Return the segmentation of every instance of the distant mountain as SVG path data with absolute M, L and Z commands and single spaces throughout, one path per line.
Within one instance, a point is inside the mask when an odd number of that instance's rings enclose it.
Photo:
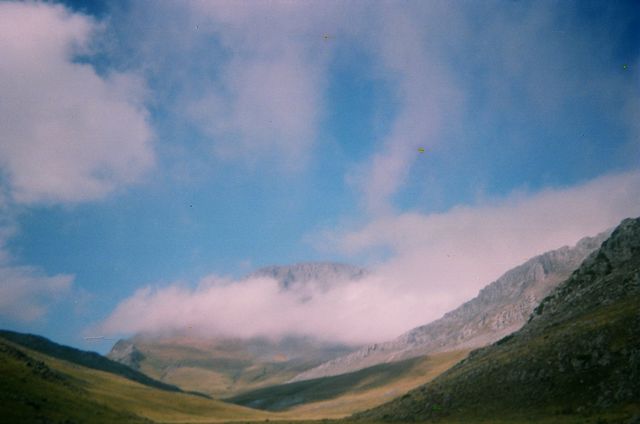
M 448 420 L 458 422 L 559 422 L 640 423 L 640 218 L 624 220 L 599 250 L 591 254 L 573 274 L 540 303 L 523 328 L 490 346 L 472 352 L 470 356 L 431 382 L 389 403 L 354 416 L 352 420 L 364 422 L 419 422 Z
M 322 342 L 310 337 L 289 337 L 278 340 L 257 337 L 250 339 L 207 337 L 186 330 L 167 335 L 138 334 L 132 338 L 118 341 L 107 356 L 112 359 L 142 372 L 164 382 L 218 397 L 225 397 L 266 386 L 284 383 L 300 373 L 326 361 L 351 352 L 356 348 L 336 343 Z M 317 290 L 327 290 L 333 285 L 363 277 L 367 274 L 367 270 L 344 264 L 322 262 L 318 263 L 303 263 L 285 266 L 273 266 L 261 268 L 245 278 L 272 278 L 278 281 L 283 290 L 291 290 L 304 296 L 311 295 Z
M 291 382 L 342 374 L 358 370 L 378 364 L 402 360 L 431 353 L 473 348 L 487 345 L 522 327 L 533 310 L 548 293 L 571 274 L 589 254 L 599 247 L 610 232 L 606 232 L 597 236 L 583 238 L 573 247 L 565 247 L 542 254 L 507 272 L 498 279 L 481 290 L 478 296 L 431 323 L 414 329 L 389 342 L 370 345 L 345 356 L 334 359 L 296 376 Z
M 323 342 L 307 337 L 291 337 L 279 340 L 272 340 L 265 338 L 241 339 L 206 337 L 183 332 L 162 336 L 139 334 L 130 339 L 117 341 L 108 356 L 109 358 L 132 367 L 143 373 L 168 384 L 176 385 L 184 389 L 204 393 L 216 397 L 225 397 L 261 387 L 283 383 L 294 376 L 327 360 L 348 353 L 354 349 L 342 345 Z

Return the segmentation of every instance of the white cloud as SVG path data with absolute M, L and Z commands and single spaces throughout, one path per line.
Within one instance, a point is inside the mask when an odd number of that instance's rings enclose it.
M 301 160 L 306 159 L 315 137 L 315 128 L 318 118 L 319 89 L 318 74 L 295 55 L 286 55 L 274 60 L 235 60 L 229 64 L 225 74 L 225 90 L 229 95 L 212 92 L 189 106 L 189 112 L 198 124 L 214 141 L 214 152 L 219 156 L 225 158 L 241 159 L 249 163 L 256 163 L 258 158 L 279 156 L 284 160 L 281 164 L 289 168 L 297 168 Z
M 250 164 L 266 158 L 276 158 L 285 169 L 299 169 L 306 160 L 316 140 L 316 134 L 324 103 L 322 94 L 325 84 L 329 46 L 323 43 L 323 22 L 330 22 L 327 18 L 331 7 L 318 8 L 296 3 L 278 3 L 278 8 L 266 3 L 232 2 L 196 2 L 191 4 L 193 16 L 190 21 L 199 28 L 192 37 L 216 36 L 227 58 L 217 63 L 213 69 L 208 69 L 208 79 L 196 95 L 186 101 L 188 116 L 212 139 L 215 153 L 221 157 L 239 159 Z
M 91 37 L 100 26 L 88 17 L 71 13 L 62 7 L 44 3 L 0 3 L 0 134 L 0 167 L 6 173 L 12 199 L 20 203 L 49 202 L 72 202 L 98 199 L 121 186 L 137 181 L 155 163 L 151 142 L 152 132 L 147 122 L 147 113 L 143 105 L 144 84 L 134 75 L 126 73 L 112 73 L 105 76 L 98 75 L 92 66 L 77 60 L 77 55 L 90 52 Z
M 407 297 L 395 296 L 390 299 L 388 288 L 381 282 L 374 283 L 372 279 L 360 281 L 346 281 L 335 285 L 329 290 L 305 288 L 301 290 L 283 290 L 275 280 L 264 278 L 236 281 L 227 281 L 210 276 L 203 279 L 195 290 L 180 284 L 175 284 L 162 288 L 146 287 L 137 291 L 129 298 L 122 302 L 102 324 L 97 332 L 109 334 L 144 332 L 161 332 L 187 328 L 208 335 L 220 335 L 238 337 L 251 337 L 258 336 L 279 337 L 292 334 L 305 335 L 310 334 L 326 340 L 337 340 L 347 343 L 363 343 L 384 335 L 394 334 L 396 324 L 388 325 L 378 316 L 381 303 L 401 314 L 402 308 L 413 300 L 414 306 L 418 306 L 416 301 Z
M 625 217 L 640 215 L 640 173 L 602 177 L 577 187 L 544 190 L 537 193 L 517 193 L 507 198 L 476 206 L 461 206 L 441 214 L 424 215 L 409 213 L 381 218 L 359 230 L 333 235 L 342 249 L 355 253 L 380 247 L 391 248 L 391 258 L 377 267 L 374 274 L 364 279 L 333 284 L 329 290 L 282 291 L 274 280 L 225 281 L 214 277 L 204 278 L 195 290 L 179 283 L 162 288 L 143 288 L 122 302 L 103 323 L 100 330 L 110 334 L 168 330 L 190 327 L 206 334 L 220 334 L 247 337 L 258 335 L 279 336 L 290 334 L 307 334 L 348 343 L 364 343 L 390 339 L 411 328 L 429 322 L 474 296 L 484 286 L 510 268 L 539 253 L 575 243 L 584 236 L 596 234 L 616 224 Z

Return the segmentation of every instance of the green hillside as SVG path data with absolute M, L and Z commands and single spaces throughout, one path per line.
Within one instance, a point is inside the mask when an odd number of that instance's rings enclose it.
M 144 385 L 115 374 L 90 368 L 43 354 L 0 338 L 0 421 L 10 423 L 136 423 L 154 422 L 165 423 L 198 423 L 228 421 L 273 419 L 274 415 L 185 393 L 162 390 Z
M 356 415 L 351 419 L 362 422 L 520 422 L 597 423 L 638 422 L 640 418 L 640 219 L 624 220 L 597 253 L 592 254 L 572 276 L 541 303 L 525 326 L 519 331 L 488 347 L 472 352 L 469 357 L 433 381 L 385 405 Z

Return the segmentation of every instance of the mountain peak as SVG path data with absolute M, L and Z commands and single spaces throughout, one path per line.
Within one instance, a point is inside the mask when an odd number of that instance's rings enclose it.
M 303 262 L 289 265 L 274 265 L 261 268 L 250 274 L 247 278 L 272 278 L 278 281 L 283 288 L 290 288 L 297 285 L 303 285 L 314 282 L 322 286 L 328 286 L 337 281 L 354 280 L 360 279 L 368 274 L 367 270 L 355 266 L 341 263 L 329 262 Z

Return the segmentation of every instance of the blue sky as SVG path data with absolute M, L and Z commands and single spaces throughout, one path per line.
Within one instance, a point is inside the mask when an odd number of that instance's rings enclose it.
M 506 269 L 533 255 L 594 234 L 640 212 L 640 72 L 640 7 L 637 2 L 213 2 L 84 2 L 0 3 L 0 117 L 0 327 L 36 332 L 76 346 L 105 352 L 111 341 L 87 342 L 86 335 L 111 337 L 160 329 L 171 298 L 190 311 L 195 303 L 208 312 L 196 320 L 206 331 L 246 335 L 278 335 L 299 332 L 356 342 L 385 339 L 436 317 L 462 302 Z M 239 280 L 259 266 L 318 260 L 342 261 L 372 268 L 377 278 L 319 299 L 306 309 L 260 285 Z M 245 314 L 244 307 L 275 314 L 271 325 L 262 327 L 207 308 L 223 299 Z M 243 286 L 262 298 L 260 305 L 235 303 Z M 363 321 L 383 311 L 398 317 L 376 327 Z M 443 252 L 456 252 L 456 264 L 439 259 Z M 234 325 L 210 328 L 207 322 L 227 320 Z M 341 311 L 335 323 L 325 315 L 333 309 Z M 286 307 L 296 313 L 283 317 L 274 312 Z M 131 322 L 143 314 L 151 317 L 138 325 Z M 296 319 L 308 324 L 304 329 L 290 323 Z M 423 308 L 407 299 L 425 299 Z

